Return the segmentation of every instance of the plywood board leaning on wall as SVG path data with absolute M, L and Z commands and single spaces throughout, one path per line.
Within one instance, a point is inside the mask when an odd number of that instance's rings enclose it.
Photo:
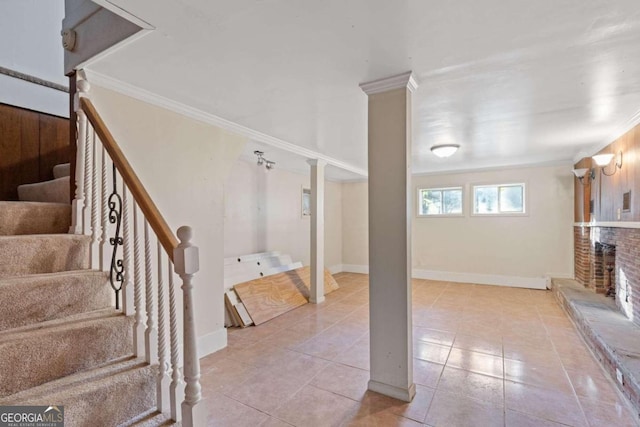
M 236 285 L 234 288 L 240 300 L 244 305 L 255 325 L 261 324 L 293 309 L 308 303 L 310 284 L 310 266 L 297 269 L 254 280 Z M 325 295 L 339 288 L 338 284 L 330 273 L 325 268 Z

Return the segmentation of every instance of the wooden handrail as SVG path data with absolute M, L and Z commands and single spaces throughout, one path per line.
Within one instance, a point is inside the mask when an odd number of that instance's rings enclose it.
M 151 198 L 131 166 L 102 119 L 89 99 L 83 96 L 80 100 L 82 109 L 95 130 L 107 152 L 115 165 L 121 176 L 157 237 L 170 258 L 173 262 L 173 252 L 179 243 L 177 238 L 173 233 Z

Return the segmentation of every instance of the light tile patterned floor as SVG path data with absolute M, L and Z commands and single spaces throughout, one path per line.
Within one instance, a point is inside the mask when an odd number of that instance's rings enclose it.
M 511 288 L 418 280 L 413 282 L 414 378 L 418 391 L 413 402 L 408 404 L 367 391 L 369 362 L 368 319 L 368 275 L 342 273 L 335 276 L 342 289 L 329 295 L 322 305 L 306 305 L 257 327 L 229 330 L 229 347 L 201 360 L 203 393 L 210 416 L 210 426 L 380 426 L 567 426 L 615 427 L 636 426 L 631 412 L 589 352 L 550 292 Z

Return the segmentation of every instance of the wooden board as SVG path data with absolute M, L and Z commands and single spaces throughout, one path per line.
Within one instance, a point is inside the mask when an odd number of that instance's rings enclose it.
M 300 306 L 308 303 L 310 283 L 310 267 L 304 267 L 297 269 L 249 281 L 233 286 L 239 298 L 244 305 L 254 324 L 258 325 L 263 323 Z M 339 288 L 337 284 L 329 272 L 325 269 L 325 295 Z
M 253 324 L 252 319 L 249 315 L 243 303 L 240 303 L 233 307 L 236 309 L 238 315 L 241 319 L 243 324 L 243 326 L 249 326 Z
M 243 327 L 249 326 L 253 324 L 251 317 L 248 314 L 244 305 L 238 298 L 236 293 L 234 289 L 225 292 L 225 304 L 232 326 L 236 326 Z
M 308 302 L 301 291 L 291 279 L 286 275 L 292 272 L 286 272 L 253 280 L 236 285 L 234 288 L 238 296 L 244 305 L 254 324 L 258 325 L 287 312 Z
M 235 309 L 233 300 L 237 301 L 237 297 L 234 291 L 230 289 L 230 291 L 225 292 L 225 305 L 231 325 L 229 326 L 243 326 L 240 318 L 237 313 Z
M 309 294 L 311 281 L 310 276 L 311 272 L 309 267 L 305 267 L 286 273 L 292 273 L 297 272 L 298 277 L 301 279 L 303 284 L 305 288 L 302 292 L 306 299 L 308 300 L 310 295 Z M 324 271 L 324 294 L 326 295 L 338 289 L 339 287 L 337 283 L 329 271 L 326 268 Z

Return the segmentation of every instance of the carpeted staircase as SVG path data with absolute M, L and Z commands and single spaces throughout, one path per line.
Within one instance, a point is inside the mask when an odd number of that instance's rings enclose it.
M 113 426 L 126 425 L 149 426 L 172 425 L 165 416 L 156 412 L 156 366 L 151 366 L 133 356 L 133 320 L 113 308 L 113 295 L 106 273 L 89 269 L 90 237 L 68 234 L 72 209 L 69 204 L 69 165 L 54 167 L 55 179 L 47 182 L 20 186 L 18 191 L 21 202 L 0 202 L 0 405 L 64 405 L 65 426 Z

